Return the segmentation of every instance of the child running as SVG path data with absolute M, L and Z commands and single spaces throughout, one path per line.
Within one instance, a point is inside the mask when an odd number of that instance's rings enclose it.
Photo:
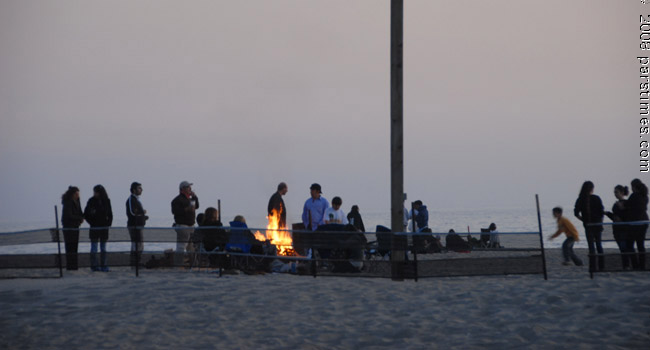
M 570 265 L 570 261 L 571 259 L 576 266 L 582 266 L 583 264 L 582 260 L 574 253 L 573 248 L 574 243 L 579 240 L 577 231 L 575 227 L 566 217 L 562 216 L 562 208 L 556 207 L 552 209 L 553 216 L 557 219 L 558 230 L 553 235 L 549 236 L 549 240 L 552 240 L 564 232 L 567 237 L 562 246 L 562 248 L 564 259 L 563 265 Z

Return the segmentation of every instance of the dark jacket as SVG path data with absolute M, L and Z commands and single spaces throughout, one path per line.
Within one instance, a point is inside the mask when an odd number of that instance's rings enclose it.
M 609 217 L 613 222 L 625 222 L 629 221 L 628 216 L 628 212 L 626 209 L 626 200 L 620 200 L 615 203 L 612 208 L 612 212 L 606 212 L 605 215 Z M 627 237 L 627 233 L 629 229 L 628 225 L 612 225 L 612 231 L 616 241 L 625 240 Z
M 416 224 L 417 222 L 417 227 L 418 229 L 422 229 L 429 226 L 428 225 L 429 218 L 428 211 L 426 205 L 421 205 L 419 209 L 417 209 L 418 212 L 415 218 Z
M 205 221 L 204 224 L 195 230 L 195 234 L 198 240 L 203 242 L 206 251 L 213 251 L 216 247 L 220 247 L 221 252 L 225 249 L 225 246 L 229 239 L 229 233 L 225 229 L 221 228 L 224 225 L 218 220 L 216 221 Z
M 348 220 L 358 231 L 365 232 L 365 227 L 361 216 L 359 212 L 360 211 L 352 211 L 346 215 Z
M 580 198 L 577 199 L 574 208 L 574 215 L 577 217 L 582 217 L 583 225 L 585 226 L 590 223 L 602 223 L 604 214 L 604 208 L 601 200 L 599 196 L 593 194 L 589 196 L 588 201 L 585 201 Z
M 175 223 L 181 225 L 193 226 L 196 221 L 196 217 L 195 210 L 199 208 L 199 200 L 197 196 L 194 196 L 190 199 L 182 193 L 178 193 L 180 194 L 172 200 L 171 205 L 171 209 L 174 216 Z M 196 206 L 192 208 L 191 200 L 195 200 Z
M 283 228 L 286 227 L 286 208 L 281 194 L 277 192 L 271 196 L 269 201 L 267 211 L 270 216 L 273 209 L 280 213 L 280 218 L 279 227 Z
M 63 201 L 62 204 L 63 205 L 62 212 L 61 223 L 64 228 L 77 228 L 83 223 L 84 219 L 83 213 L 81 207 L 79 200 L 73 200 L 69 199 Z
M 643 196 L 639 193 L 633 192 L 629 197 L 626 203 L 626 207 L 627 217 L 630 221 L 641 221 L 648 220 L 647 206 L 648 204 L 648 197 Z
M 133 194 L 129 196 L 126 202 L 126 206 L 127 224 L 128 227 L 141 227 L 145 226 L 146 221 L 149 217 L 145 215 L 143 207 L 137 196 Z
M 112 209 L 110 199 L 107 198 L 105 204 L 100 198 L 92 197 L 88 200 L 86 207 L 84 211 L 84 217 L 88 223 L 92 227 L 108 227 L 112 225 L 113 217 Z

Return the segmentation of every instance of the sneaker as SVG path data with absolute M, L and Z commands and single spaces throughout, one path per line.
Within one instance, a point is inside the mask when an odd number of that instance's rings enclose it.
M 102 272 L 110 272 L 110 271 L 109 267 L 105 266 L 103 267 L 101 267 L 100 270 Z

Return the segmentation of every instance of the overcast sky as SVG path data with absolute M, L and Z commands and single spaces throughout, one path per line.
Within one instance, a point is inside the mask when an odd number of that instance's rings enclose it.
M 225 212 L 263 218 L 269 197 L 281 180 L 290 185 L 285 199 L 291 216 L 299 215 L 312 182 L 321 183 L 325 197 L 342 196 L 346 212 L 354 202 L 366 212 L 390 211 L 390 5 L 389 0 L 147 1 L 46 1 L 0 0 L 0 222 L 48 220 L 68 185 L 80 186 L 83 205 L 98 182 L 106 186 L 116 214 L 115 225 L 125 225 L 124 205 L 131 181 L 143 182 L 143 201 L 152 216 L 171 218 L 170 203 L 183 179 L 191 181 L 205 208 L 221 198 Z M 583 0 L 509 1 L 459 1 L 407 0 L 405 6 L 404 67 L 405 188 L 410 200 L 422 199 L 431 209 L 533 207 L 536 192 L 545 206 L 572 205 L 583 181 L 592 180 L 608 208 L 613 202 L 612 187 L 646 175 L 639 174 L 638 93 L 639 15 L 644 8 L 636 1 Z

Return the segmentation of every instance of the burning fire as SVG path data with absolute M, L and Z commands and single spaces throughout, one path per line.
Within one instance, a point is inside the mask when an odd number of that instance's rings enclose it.
M 281 231 L 287 228 L 285 227 L 279 227 L 280 219 L 280 214 L 274 209 L 268 217 L 268 222 L 267 229 L 263 235 L 260 231 L 256 231 L 254 235 L 257 240 L 264 241 L 269 240 L 271 244 L 275 245 L 280 255 L 293 255 L 295 254 L 292 248 L 292 239 L 290 231 Z

